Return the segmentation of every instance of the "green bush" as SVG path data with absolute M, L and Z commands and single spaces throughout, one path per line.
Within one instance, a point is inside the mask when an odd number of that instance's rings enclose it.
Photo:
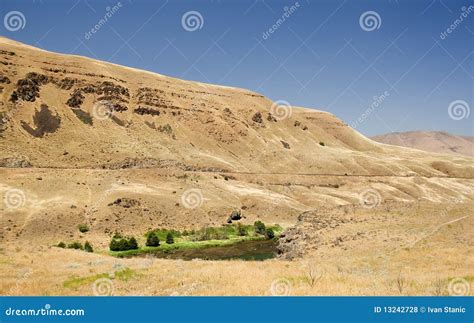
M 269 229 L 266 229 L 265 234 L 266 238 L 269 239 L 273 239 L 275 236 L 274 232 L 271 228 L 267 228 Z
M 255 232 L 259 234 L 266 234 L 266 229 L 265 224 L 261 221 L 256 221 L 254 224 Z
M 87 252 L 93 252 L 93 249 L 91 244 L 87 241 L 86 241 L 84 245 L 84 250 Z
M 66 244 L 63 242 L 59 242 L 57 245 L 57 247 L 64 248 L 66 248 Z
M 118 234 L 115 234 L 111 241 L 109 245 L 109 249 L 112 251 L 122 251 L 129 250 L 138 249 L 138 244 L 135 238 L 133 237 L 127 239 L 127 238 L 122 237 Z
M 79 231 L 82 233 L 88 232 L 89 230 L 89 226 L 88 228 L 87 224 L 79 224 L 78 227 Z
M 325 143 L 324 142 L 320 142 L 318 143 L 322 146 L 325 146 Z
M 168 234 L 169 233 L 170 233 L 174 236 L 172 237 L 180 237 L 183 235 L 180 231 L 171 229 L 163 229 L 159 228 L 148 232 L 147 235 L 147 236 L 151 233 L 155 233 L 161 241 L 165 241 Z
M 138 245 L 137 240 L 133 237 L 132 237 L 128 240 L 128 244 L 129 250 L 138 249 Z
M 168 244 L 172 244 L 174 243 L 174 239 L 172 234 L 170 231 L 167 235 L 166 239 L 166 243 Z
M 247 236 L 248 234 L 247 228 L 240 223 L 238 223 L 237 226 L 237 234 L 240 236 Z
M 193 236 L 193 240 L 196 241 L 217 240 L 224 240 L 228 239 L 229 234 L 228 232 L 229 228 L 227 226 L 225 227 L 219 228 L 209 227 L 203 228 L 197 231 L 196 232 Z M 230 228 L 233 229 L 233 227 Z
M 81 249 L 82 251 L 83 247 L 82 244 L 78 242 L 73 242 L 69 244 L 68 244 L 67 248 L 74 249 Z
M 152 232 L 147 235 L 146 246 L 152 247 L 156 247 L 160 245 L 160 240 L 157 235 L 153 232 Z

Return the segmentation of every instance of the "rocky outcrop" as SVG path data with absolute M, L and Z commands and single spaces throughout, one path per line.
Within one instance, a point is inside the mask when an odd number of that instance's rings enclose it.
M 0 167 L 11 168 L 27 168 L 32 167 L 32 164 L 26 158 L 20 157 L 8 157 L 0 159 Z
M 141 205 L 141 203 L 137 200 L 130 198 L 122 197 L 124 198 L 119 198 L 117 199 L 113 202 L 108 204 L 108 206 L 118 206 L 124 208 L 131 208 L 136 207 Z
M 19 99 L 26 101 L 33 102 L 39 97 L 40 86 L 48 83 L 49 79 L 48 76 L 32 72 L 27 74 L 25 78 L 18 80 L 16 90 L 12 93 L 11 97 L 11 101 L 15 102 Z
M 280 258 L 291 260 L 297 258 L 302 257 L 304 253 L 304 245 L 305 235 L 302 229 L 295 227 L 285 230 L 280 236 L 278 242 L 277 251 Z
M 230 224 L 231 223 L 234 221 L 237 221 L 241 219 L 242 218 L 240 210 L 233 210 L 230 216 L 228 217 L 227 222 L 228 223 Z

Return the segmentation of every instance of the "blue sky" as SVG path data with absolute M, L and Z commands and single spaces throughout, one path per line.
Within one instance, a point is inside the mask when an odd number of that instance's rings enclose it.
M 245 88 L 259 92 L 274 100 L 285 100 L 291 104 L 330 111 L 368 136 L 395 131 L 435 130 L 474 136 L 474 126 L 472 113 L 474 86 L 474 2 L 450 0 L 309 1 L 213 0 L 203 1 L 157 1 L 121 0 L 121 5 L 94 34 L 86 35 L 119 1 L 1 0 L 0 7 L 2 22 L 0 29 L 3 36 L 52 51 L 82 55 L 180 78 Z M 19 11 L 25 18 L 18 31 L 4 19 L 13 11 Z M 192 11 L 197 20 L 197 27 L 182 22 L 183 15 Z M 465 17 L 456 23 L 464 11 Z M 449 27 L 451 32 L 441 36 Z

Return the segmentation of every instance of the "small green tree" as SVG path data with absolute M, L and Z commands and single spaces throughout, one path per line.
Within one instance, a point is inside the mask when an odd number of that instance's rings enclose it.
M 152 247 L 156 247 L 160 245 L 160 241 L 158 237 L 154 232 L 150 232 L 147 237 L 146 244 L 146 246 Z
M 265 232 L 265 235 L 267 239 L 273 239 L 275 236 L 273 229 L 269 228 L 267 228 Z
M 128 249 L 130 250 L 134 249 L 138 249 L 138 245 L 137 240 L 133 237 L 131 237 L 128 242 Z
M 265 234 L 266 230 L 265 224 L 261 221 L 256 221 L 254 224 L 255 232 L 259 234 Z
M 247 236 L 248 234 L 246 227 L 244 226 L 240 223 L 238 223 L 237 226 L 237 232 L 239 236 Z
M 87 241 L 86 241 L 84 245 L 84 250 L 87 252 L 93 252 L 93 249 L 91 244 Z
M 166 237 L 166 243 L 168 244 L 172 244 L 174 243 L 174 239 L 172 233 L 170 232 L 169 231 Z
M 57 247 L 64 248 L 66 247 L 66 244 L 63 242 L 59 242 L 57 246 Z

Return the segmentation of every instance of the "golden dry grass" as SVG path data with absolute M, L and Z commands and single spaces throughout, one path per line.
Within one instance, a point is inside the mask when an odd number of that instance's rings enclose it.
M 93 295 L 93 284 L 100 278 L 108 278 L 113 286 L 113 295 L 331 295 L 449 295 L 449 282 L 456 278 L 463 278 L 469 285 L 471 295 L 474 278 L 474 248 L 471 240 L 474 224 L 469 215 L 461 220 L 442 226 L 425 224 L 426 229 L 414 243 L 397 245 L 376 240 L 366 240 L 347 248 L 323 246 L 301 258 L 291 261 L 276 259 L 264 261 L 216 261 L 194 260 L 190 261 L 144 258 L 119 259 L 103 254 L 89 254 L 82 251 L 47 247 L 34 248 L 11 242 L 2 249 L 0 260 L 1 283 L 0 293 L 10 295 Z M 407 212 L 406 217 L 424 217 L 433 210 L 427 206 L 425 210 L 415 209 L 414 213 Z M 456 208 L 444 223 L 469 211 L 469 208 Z M 413 227 L 412 223 L 398 221 L 400 232 Z

